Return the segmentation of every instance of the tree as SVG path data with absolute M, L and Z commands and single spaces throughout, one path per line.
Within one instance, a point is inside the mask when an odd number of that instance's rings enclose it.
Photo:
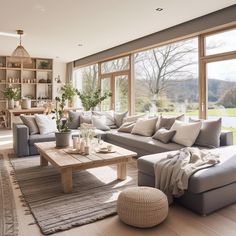
M 221 105 L 225 107 L 226 108 L 235 108 L 236 106 L 236 87 L 232 88 L 231 88 L 227 90 L 219 100 L 218 103 L 218 105 Z
M 170 81 L 182 77 L 189 78 L 193 73 L 191 70 L 192 66 L 197 63 L 193 56 L 197 52 L 197 48 L 193 44 L 192 40 L 187 40 L 176 43 L 170 44 L 162 47 L 151 49 L 151 50 L 139 53 L 136 58 L 136 70 L 137 68 L 136 76 L 141 79 L 145 81 L 145 86 L 146 84 L 151 96 L 157 98 L 160 94 L 165 91 Z

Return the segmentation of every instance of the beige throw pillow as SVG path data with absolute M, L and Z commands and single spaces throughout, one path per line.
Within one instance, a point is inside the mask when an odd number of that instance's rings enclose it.
M 147 119 L 138 119 L 134 127 L 131 132 L 132 134 L 136 134 L 144 136 L 152 136 L 155 131 L 155 129 L 156 123 L 158 118 L 156 116 L 155 118 Z
M 172 141 L 178 144 L 180 144 L 184 146 L 191 147 L 195 142 L 199 134 L 201 127 L 201 122 L 191 123 L 187 123 L 180 121 L 176 120 L 170 130 L 175 130 L 176 132 L 176 133 L 172 139 Z
M 56 132 L 58 131 L 56 125 L 56 121 L 55 117 L 52 116 L 54 115 L 48 115 L 36 114 L 35 117 L 36 122 L 38 126 L 40 133 L 41 134 L 47 134 L 51 133 Z
M 132 133 L 131 132 L 132 130 L 135 125 L 135 122 L 125 122 L 125 124 L 124 122 L 118 130 L 118 132 Z

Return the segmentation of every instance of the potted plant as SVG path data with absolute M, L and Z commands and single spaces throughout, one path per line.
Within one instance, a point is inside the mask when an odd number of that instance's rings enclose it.
M 74 98 L 76 94 L 77 96 L 78 90 L 73 87 L 71 83 L 64 85 L 61 89 L 64 95 L 66 100 L 68 100 L 68 104 L 69 102 L 68 106 L 70 107 L 74 107 Z
M 58 130 L 59 131 L 55 133 L 56 143 L 56 147 L 65 147 L 69 146 L 71 136 L 71 132 L 68 127 L 69 121 L 70 123 L 69 119 L 64 119 L 64 111 L 65 105 L 67 101 L 67 96 L 63 93 L 61 97 L 57 97 L 55 98 L 56 102 L 55 114 L 56 124 Z
M 14 107 L 14 100 L 18 99 L 19 97 L 20 99 L 20 88 L 13 88 L 10 84 L 10 86 L 6 88 L 3 92 L 4 97 L 7 99 L 8 99 L 8 109 L 13 109 Z
M 108 91 L 104 92 L 102 95 L 101 90 L 102 89 L 96 89 L 93 93 L 87 92 L 86 91 L 80 92 L 77 93 L 82 103 L 83 107 L 85 111 L 94 110 L 95 107 L 107 98 L 112 96 L 112 93 Z

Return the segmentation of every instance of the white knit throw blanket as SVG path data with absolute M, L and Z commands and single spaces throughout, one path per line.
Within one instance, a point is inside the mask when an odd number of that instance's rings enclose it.
M 197 148 L 188 147 L 182 149 L 176 153 L 176 152 L 169 154 L 161 159 L 155 163 L 154 169 L 155 175 L 155 187 L 159 189 L 165 193 L 168 198 L 169 204 L 171 204 L 173 200 L 173 196 L 175 197 L 179 197 L 184 194 L 184 192 L 188 187 L 188 181 L 191 175 L 197 171 L 205 168 L 210 167 L 220 162 L 219 155 L 215 155 L 205 150 L 201 150 Z

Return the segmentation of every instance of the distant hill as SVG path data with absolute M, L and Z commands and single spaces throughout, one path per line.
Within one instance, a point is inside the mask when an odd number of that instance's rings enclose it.
M 167 89 L 167 96 L 170 100 L 175 101 L 184 102 L 185 99 L 192 102 L 198 102 L 198 80 L 196 79 L 187 79 L 185 80 L 173 80 L 168 82 Z M 215 102 L 230 88 L 236 87 L 236 82 L 232 82 L 214 79 L 208 79 L 208 94 L 209 102 Z

